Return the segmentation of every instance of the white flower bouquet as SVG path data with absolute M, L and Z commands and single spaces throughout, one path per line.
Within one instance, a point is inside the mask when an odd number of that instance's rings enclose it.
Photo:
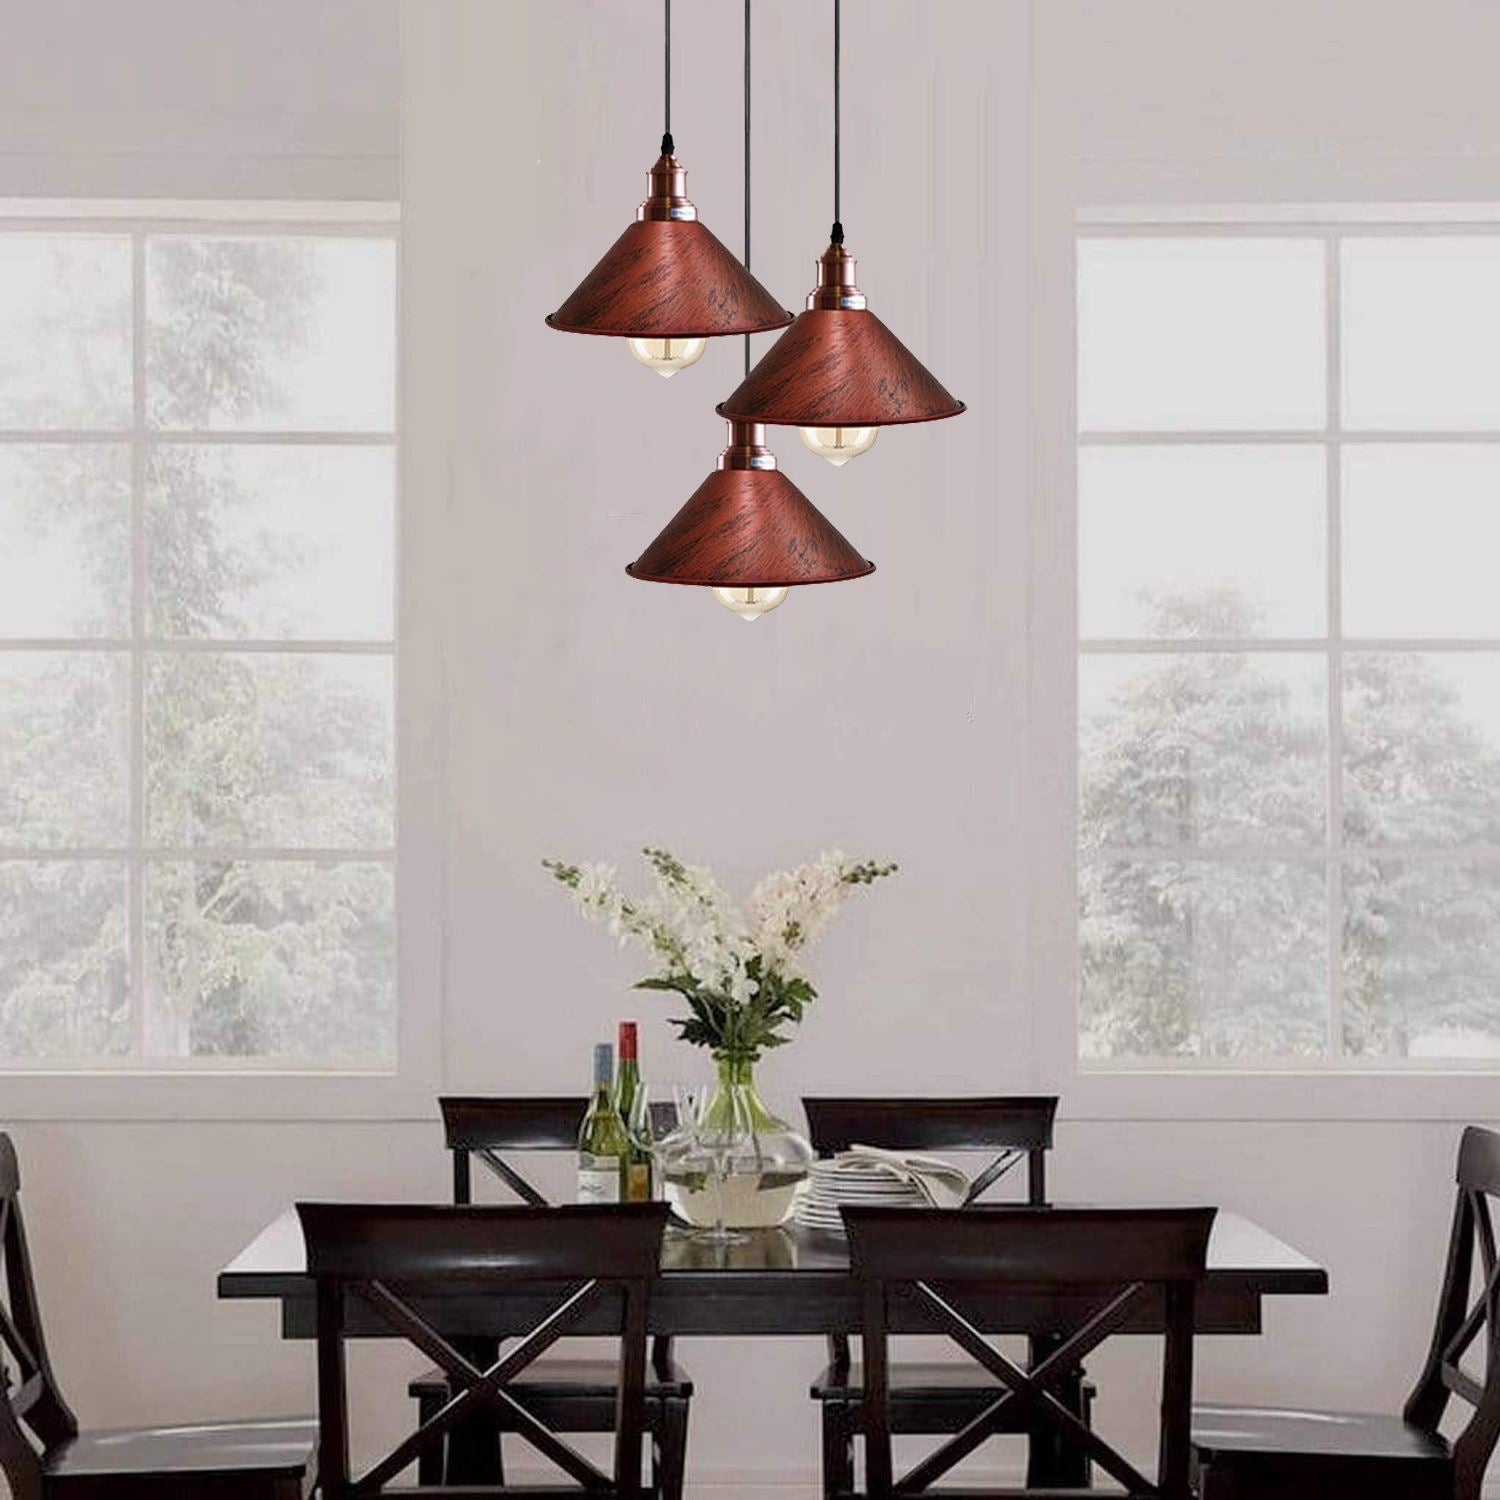
M 753 1062 L 763 1050 L 786 1044 L 785 1025 L 798 1023 L 817 993 L 801 967 L 801 955 L 824 930 L 852 892 L 896 872 L 896 864 L 848 860 L 839 850 L 827 851 L 797 869 L 768 874 L 755 887 L 743 908 L 734 903 L 708 869 L 688 865 L 666 850 L 648 847 L 641 852 L 654 874 L 654 889 L 638 899 L 623 893 L 613 867 L 603 864 L 574 865 L 547 859 L 543 866 L 569 891 L 583 916 L 606 926 L 623 947 L 634 943 L 657 959 L 658 971 L 636 983 L 636 988 L 677 993 L 687 1002 L 691 1015 L 673 1019 L 684 1041 L 711 1049 L 719 1058 Z

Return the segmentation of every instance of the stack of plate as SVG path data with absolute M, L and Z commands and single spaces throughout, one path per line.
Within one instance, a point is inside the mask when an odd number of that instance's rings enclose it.
M 841 1205 L 864 1205 L 910 1207 L 926 1207 L 927 1200 L 915 1184 L 898 1176 L 893 1170 L 879 1163 L 846 1158 L 816 1161 L 812 1164 L 808 1186 L 796 1209 L 796 1222 L 804 1228 L 843 1234 L 843 1225 L 839 1210 Z

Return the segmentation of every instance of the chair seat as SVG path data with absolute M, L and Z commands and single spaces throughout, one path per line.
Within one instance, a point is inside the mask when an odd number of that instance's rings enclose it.
M 889 1383 L 893 1402 L 907 1401 L 971 1403 L 977 1400 L 992 1402 L 1005 1388 L 971 1362 L 912 1362 L 892 1363 L 889 1372 Z M 863 1395 L 863 1371 L 860 1363 L 854 1361 L 846 1367 L 827 1365 L 813 1384 L 810 1392 L 814 1400 L 832 1402 L 859 1401 Z M 1093 1385 L 1085 1381 L 1084 1390 L 1091 1396 L 1095 1393 Z
M 1398 1417 L 1299 1410 L 1207 1406 L 1194 1409 L 1192 1437 L 1197 1464 L 1220 1480 L 1237 1481 L 1229 1492 L 1255 1500 L 1262 1496 L 1318 1496 L 1320 1500 L 1359 1500 L 1380 1495 L 1381 1500 L 1452 1500 L 1453 1458 L 1446 1440 L 1411 1426 Z
M 973 1364 L 916 1361 L 893 1364 L 890 1371 L 890 1415 L 892 1430 L 903 1435 L 941 1435 L 954 1433 L 993 1404 L 1006 1390 L 998 1381 L 991 1380 Z M 853 1363 L 845 1371 L 829 1365 L 810 1389 L 813 1398 L 823 1404 L 825 1413 L 845 1412 L 844 1419 L 857 1428 L 863 1424 L 863 1375 L 861 1365 Z M 1024 1404 L 1015 1401 L 1002 1413 L 996 1433 L 1026 1434 L 1037 1428 L 1037 1420 Z M 1079 1415 L 1088 1424 L 1096 1391 L 1091 1382 L 1082 1383 Z
M 1307 1456 L 1367 1457 L 1387 1461 L 1397 1460 L 1420 1464 L 1446 1465 L 1451 1459 L 1450 1447 L 1442 1438 L 1411 1426 L 1397 1417 L 1298 1410 L 1200 1406 L 1193 1410 L 1193 1443 L 1203 1459 L 1233 1458 L 1252 1461 L 1259 1457 L 1288 1455 Z
M 597 1359 L 575 1358 L 540 1359 L 506 1388 L 520 1399 L 554 1400 L 563 1399 L 613 1399 L 618 1385 L 618 1364 L 614 1359 L 602 1357 Z M 688 1398 L 693 1394 L 693 1382 L 673 1360 L 663 1374 L 648 1364 L 645 1390 L 647 1399 Z M 407 1393 L 418 1400 L 445 1399 L 449 1390 L 448 1378 L 441 1369 L 431 1369 L 411 1381 Z
M 125 1492 L 128 1481 L 135 1481 L 129 1493 L 142 1493 L 144 1481 L 153 1481 L 163 1495 L 300 1494 L 304 1479 L 313 1473 L 318 1424 L 312 1419 L 281 1419 L 262 1421 L 186 1425 L 150 1428 L 87 1431 L 48 1455 L 44 1465 L 45 1494 L 66 1497 Z

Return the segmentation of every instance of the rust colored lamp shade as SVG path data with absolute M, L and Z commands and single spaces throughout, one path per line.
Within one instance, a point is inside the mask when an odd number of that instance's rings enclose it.
M 626 572 L 638 580 L 713 588 L 721 603 L 750 620 L 779 604 L 792 586 L 850 580 L 873 573 L 875 565 L 863 558 L 777 467 L 760 424 L 734 422 L 716 468 Z
M 718 409 L 728 420 L 802 427 L 807 444 L 838 464 L 869 447 L 879 427 L 943 419 L 966 410 L 870 310 L 855 281 L 855 261 L 836 240 L 817 262 L 818 282 L 801 314 Z M 822 434 L 821 443 L 807 436 L 809 428 Z
M 696 208 L 685 195 L 686 172 L 666 148 L 648 174 L 649 191 L 633 222 L 555 313 L 545 319 L 550 326 L 561 331 L 628 338 L 636 357 L 667 376 L 700 357 L 706 338 L 783 329 L 793 318 L 698 218 Z

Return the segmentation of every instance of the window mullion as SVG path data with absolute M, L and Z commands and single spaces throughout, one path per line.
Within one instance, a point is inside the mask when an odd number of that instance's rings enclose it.
M 144 753 L 146 592 L 145 492 L 147 475 L 145 322 L 146 316 L 145 235 L 139 230 L 132 231 L 132 422 L 131 445 L 131 678 L 129 766 L 128 893 L 127 943 L 132 1025 L 132 1055 L 143 1060 L 146 1055 L 147 997 L 145 992 L 144 929 L 145 757 Z
M 1341 857 L 1343 823 L 1342 792 L 1343 739 L 1342 572 L 1342 392 L 1341 237 L 1331 233 L 1326 240 L 1326 316 L 1328 430 L 1326 495 L 1328 595 L 1328 796 L 1327 800 L 1328 906 L 1329 1059 L 1335 1065 L 1343 1064 L 1343 875 Z

